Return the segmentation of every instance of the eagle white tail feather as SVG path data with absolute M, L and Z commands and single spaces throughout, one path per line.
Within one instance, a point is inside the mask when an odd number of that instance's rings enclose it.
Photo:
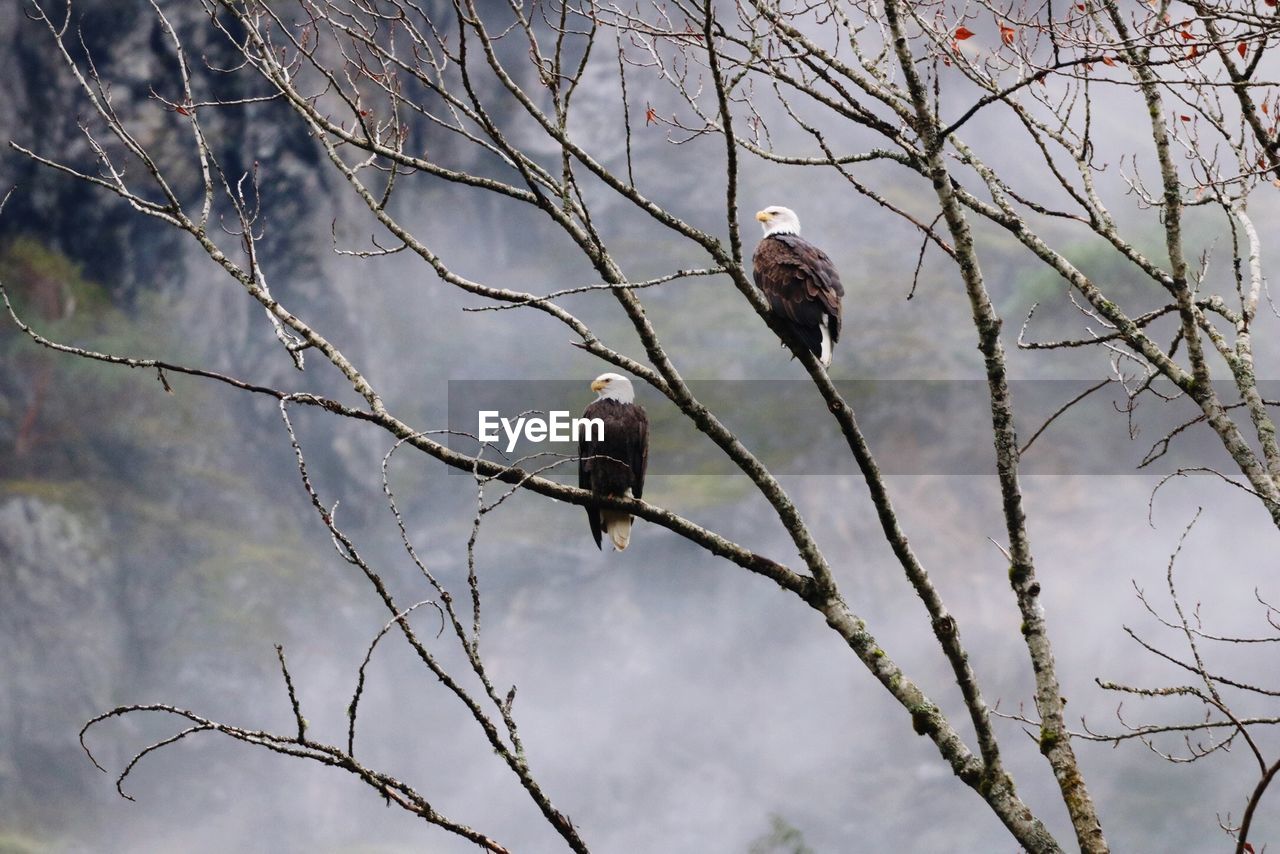
M 821 336 L 821 344 L 820 361 L 824 368 L 828 368 L 832 362 L 833 350 L 833 344 L 830 329 L 830 318 L 824 318 L 824 322 L 820 324 Z
M 602 529 L 610 538 L 617 551 L 625 550 L 629 544 L 633 519 L 631 515 L 624 512 L 602 509 L 600 515 Z M 632 491 L 628 488 L 623 495 L 628 498 L 632 498 Z
M 619 551 L 626 549 L 629 543 L 632 526 L 633 517 L 628 514 L 602 510 L 601 519 L 603 530 L 607 533 L 615 547 Z

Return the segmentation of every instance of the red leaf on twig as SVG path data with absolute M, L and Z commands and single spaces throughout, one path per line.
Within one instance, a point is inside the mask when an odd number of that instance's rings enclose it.
M 1242 41 L 1238 43 L 1236 49 L 1241 58 L 1243 58 L 1246 56 L 1248 48 L 1246 43 Z
M 650 104 L 646 104 L 645 119 L 647 125 L 657 123 L 658 119 L 658 115 L 655 108 L 653 108 Z
M 1083 3 L 1079 3 L 1075 6 L 1079 11 L 1084 12 L 1086 11 L 1086 5 Z
M 1112 67 L 1116 67 L 1116 62 L 1114 58 L 1108 55 L 1104 55 L 1101 60 L 1103 64 Z
M 1003 24 L 1000 24 L 1000 33 L 1002 42 L 1006 45 L 1012 46 L 1015 40 L 1017 33 L 1017 29 Z
M 189 116 L 190 114 L 187 109 L 180 105 L 175 105 L 175 111 L 180 114 L 184 116 Z
M 1189 115 L 1183 114 L 1179 118 L 1184 122 L 1190 122 L 1193 118 Z
M 1179 32 L 1180 37 L 1185 41 L 1194 41 L 1195 35 L 1188 30 L 1184 29 Z
M 957 28 L 954 33 L 954 39 L 957 41 L 962 41 L 970 38 L 975 34 L 963 25 Z

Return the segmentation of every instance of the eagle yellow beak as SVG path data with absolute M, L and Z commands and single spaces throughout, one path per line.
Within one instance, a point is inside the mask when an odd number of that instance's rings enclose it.
M 598 393 L 606 387 L 608 381 L 597 379 L 592 382 L 590 386 L 591 391 Z
M 755 214 L 755 219 L 760 222 L 767 222 L 772 216 L 766 211 L 761 210 Z

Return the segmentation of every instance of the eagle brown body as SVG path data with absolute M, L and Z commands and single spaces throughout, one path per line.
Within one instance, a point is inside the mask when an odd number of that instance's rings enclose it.
M 754 280 L 768 301 L 773 314 L 780 322 L 793 344 L 814 353 L 826 365 L 830 364 L 832 350 L 840 335 L 843 287 L 833 263 L 823 251 L 794 233 L 772 233 L 765 236 L 758 245 L 753 257 Z
M 600 495 L 642 498 L 648 451 L 648 422 L 645 410 L 637 403 L 602 397 L 587 406 L 583 413 L 584 418 L 600 418 L 604 425 L 603 440 L 588 439 L 589 430 L 579 442 L 579 486 Z M 608 535 L 617 550 L 625 549 L 629 542 L 633 516 L 615 510 L 586 507 L 591 533 L 598 547 L 602 547 L 602 532 Z

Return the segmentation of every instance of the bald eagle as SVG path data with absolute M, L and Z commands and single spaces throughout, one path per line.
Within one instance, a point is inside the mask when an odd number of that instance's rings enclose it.
M 831 259 L 821 250 L 799 236 L 800 226 L 797 215 L 786 207 L 770 206 L 756 214 L 756 219 L 762 224 L 764 235 L 753 256 L 754 281 L 768 300 L 772 312 L 793 340 L 792 344 L 808 350 L 817 356 L 825 368 L 830 366 L 834 344 L 838 340 L 841 327 L 841 304 L 844 290 Z
M 579 445 L 579 487 L 606 496 L 642 497 L 648 452 L 648 422 L 644 408 L 634 401 L 634 390 L 630 379 L 615 373 L 605 373 L 595 379 L 589 388 L 597 394 L 597 399 L 586 407 L 582 416 L 587 419 L 600 418 L 604 426 L 602 439 L 594 439 L 590 430 L 584 430 Z M 602 531 L 608 535 L 618 551 L 625 549 L 629 542 L 633 517 L 627 513 L 590 506 L 586 508 L 592 534 L 598 548 L 602 548 Z

